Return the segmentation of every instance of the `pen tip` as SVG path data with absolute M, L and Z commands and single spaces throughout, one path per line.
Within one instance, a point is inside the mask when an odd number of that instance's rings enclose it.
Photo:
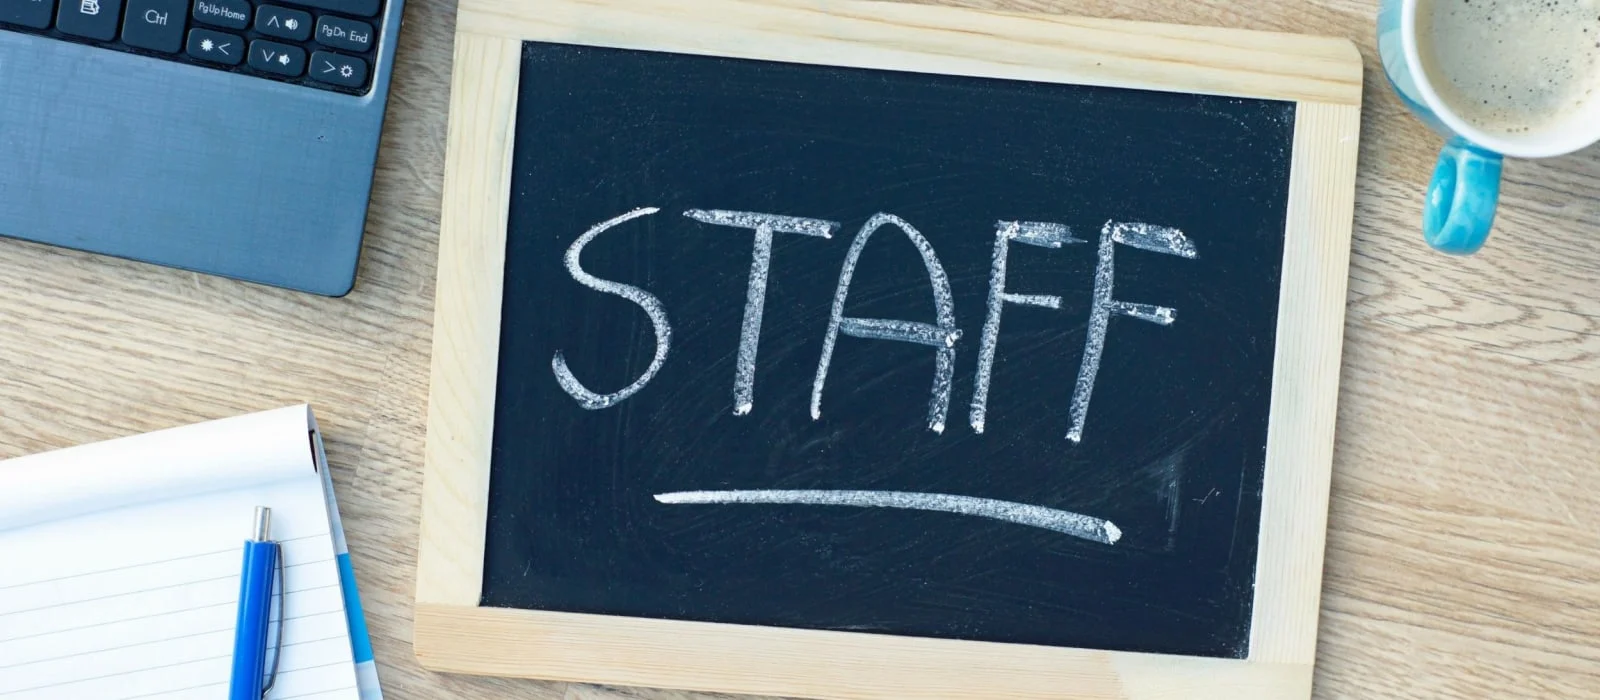
M 263 507 L 258 506 L 255 510 L 254 521 L 254 526 L 252 532 L 252 539 L 255 541 L 267 541 L 270 536 L 271 508 Z

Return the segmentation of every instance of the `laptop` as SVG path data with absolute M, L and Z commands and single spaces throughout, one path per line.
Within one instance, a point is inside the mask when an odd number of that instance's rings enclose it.
M 346 295 L 354 284 L 400 21 L 403 0 L 0 0 L 0 235 L 332 296 Z

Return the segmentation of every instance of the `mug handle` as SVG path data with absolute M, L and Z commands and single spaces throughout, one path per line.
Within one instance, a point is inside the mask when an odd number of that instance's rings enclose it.
M 1449 254 L 1468 255 L 1480 249 L 1486 241 L 1494 221 L 1499 193 L 1503 158 L 1500 154 L 1486 150 L 1458 136 L 1448 140 L 1442 148 L 1424 203 L 1423 232 L 1427 243 L 1435 249 Z

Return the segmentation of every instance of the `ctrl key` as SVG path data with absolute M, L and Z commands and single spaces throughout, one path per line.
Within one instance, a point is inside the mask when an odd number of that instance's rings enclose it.
M 357 58 L 325 51 L 316 51 L 311 55 L 310 77 L 321 82 L 344 87 L 360 87 L 365 84 L 368 67 L 364 60 Z
M 176 53 L 182 46 L 184 22 L 187 6 L 186 0 L 129 0 L 123 25 L 122 40 L 131 46 L 167 53 Z

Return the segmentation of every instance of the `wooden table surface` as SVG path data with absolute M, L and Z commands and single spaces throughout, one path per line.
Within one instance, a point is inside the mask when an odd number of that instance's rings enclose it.
M 1376 0 L 993 0 L 980 6 L 1344 36 L 1356 40 L 1366 60 L 1366 97 L 1316 686 L 1318 698 L 1600 698 L 1600 147 L 1562 160 L 1508 163 L 1499 227 L 1486 250 L 1470 259 L 1447 258 L 1426 249 L 1417 230 L 1421 196 L 1439 141 L 1409 116 L 1384 83 L 1373 40 Z M 437 240 L 454 14 L 452 0 L 409 0 L 358 286 L 345 299 L 327 299 L 13 241 L 0 241 L 0 423 L 0 456 L 7 457 L 303 401 L 313 402 L 324 431 L 386 695 L 390 698 L 700 698 L 696 694 L 437 675 L 420 669 L 411 655 L 410 632 Z

